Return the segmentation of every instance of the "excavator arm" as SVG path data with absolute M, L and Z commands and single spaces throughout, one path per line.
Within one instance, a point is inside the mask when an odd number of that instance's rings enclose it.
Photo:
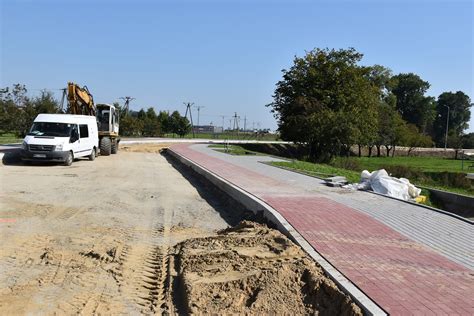
M 96 107 L 93 100 L 93 97 L 86 86 L 81 88 L 76 84 L 72 82 L 68 82 L 67 95 L 68 104 L 68 108 L 67 112 L 71 114 L 76 114 L 96 116 Z

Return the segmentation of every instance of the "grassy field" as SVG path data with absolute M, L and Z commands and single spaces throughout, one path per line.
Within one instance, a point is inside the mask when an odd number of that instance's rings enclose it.
M 439 158 L 419 157 L 366 157 L 356 158 L 352 157 L 353 158 L 337 158 L 335 162 L 338 165 L 344 165 L 344 161 L 351 160 L 355 163 L 353 164 L 360 166 L 361 171 L 365 169 L 371 171 L 379 169 L 390 169 L 390 167 L 399 166 L 403 166 L 425 172 L 441 172 L 445 171 L 450 172 L 467 172 L 467 169 L 470 164 L 474 163 L 474 161 L 464 161 L 464 166 L 461 160 Z
M 359 182 L 361 172 L 333 166 L 326 164 L 322 164 L 299 161 L 293 161 L 289 162 L 272 162 L 271 165 L 272 165 L 298 171 L 322 178 L 330 176 L 330 175 L 345 176 L 349 182 Z M 410 181 L 416 185 L 434 188 L 461 194 L 472 196 L 474 196 L 474 191 L 471 185 L 469 187 L 469 180 L 465 180 L 467 185 L 463 182 L 463 185 L 446 184 L 444 179 L 437 180 L 429 177 L 425 177 L 426 173 L 421 173 L 421 176 L 417 176 L 413 178 L 408 177 Z M 459 178 L 464 179 L 464 175 L 459 172 Z M 364 168 L 370 171 L 376 170 L 372 168 Z M 429 173 L 434 173 L 430 169 Z M 387 165 L 381 165 L 382 168 Z M 386 169 L 390 172 L 390 168 Z
M 7 134 L 1 134 L 0 137 L 0 144 L 6 144 L 17 143 L 21 143 L 22 141 L 22 139 L 21 138 L 17 138 L 14 134 L 10 133 L 5 133 Z
M 209 145 L 210 148 L 213 148 L 218 151 L 227 153 L 233 155 L 261 155 L 263 154 L 247 150 L 237 145 L 226 145 L 228 146 L 221 144 L 212 144 L 214 145 Z
M 324 178 L 332 176 L 343 176 L 347 178 L 349 182 L 359 182 L 360 178 L 360 172 L 339 168 L 326 164 L 320 164 L 294 160 L 296 161 L 280 162 L 271 162 L 271 165 L 281 167 L 286 169 L 295 170 L 312 175 L 317 177 Z

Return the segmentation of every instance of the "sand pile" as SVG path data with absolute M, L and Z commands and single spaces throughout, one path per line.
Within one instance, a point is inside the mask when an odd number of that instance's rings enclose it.
M 169 148 L 174 143 L 140 143 L 136 144 L 130 144 L 120 145 L 120 150 L 122 150 L 126 152 L 134 152 L 155 153 L 159 153 L 163 150 Z
M 323 271 L 297 246 L 279 232 L 254 222 L 244 221 L 235 227 L 219 232 L 217 236 L 187 240 L 177 246 L 175 261 L 184 307 L 188 312 L 200 314 L 227 314 L 232 313 L 243 314 L 283 314 L 362 315 L 361 310 L 350 298 L 340 291 L 334 283 L 324 275 Z

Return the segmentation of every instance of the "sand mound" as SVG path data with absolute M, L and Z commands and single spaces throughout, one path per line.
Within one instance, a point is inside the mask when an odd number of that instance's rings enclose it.
M 200 314 L 234 314 L 283 314 L 362 315 L 360 308 L 353 303 L 350 298 L 340 291 L 332 281 L 325 276 L 323 272 L 300 248 L 279 232 L 257 223 L 245 221 L 232 228 L 221 231 L 217 236 L 187 240 L 177 246 L 176 267 L 184 299 L 183 303 L 188 312 Z
M 120 145 L 120 150 L 122 150 L 126 152 L 135 152 L 154 153 L 158 153 L 165 149 L 169 148 L 174 143 L 140 143 L 136 144 L 132 144 Z

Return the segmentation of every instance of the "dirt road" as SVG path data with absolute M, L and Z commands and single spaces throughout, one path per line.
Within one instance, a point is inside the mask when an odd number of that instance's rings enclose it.
M 248 246 L 249 231 L 244 228 L 242 238 L 238 237 L 222 254 L 223 259 L 211 264 L 216 253 L 209 245 L 222 244 L 223 235 L 217 231 L 239 223 L 245 211 L 238 205 L 197 180 L 193 175 L 183 175 L 162 156 L 156 153 L 122 152 L 118 155 L 100 157 L 93 162 L 85 160 L 77 161 L 70 167 L 51 165 L 26 166 L 20 165 L 0 166 L 0 236 L 2 243 L 0 258 L 0 314 L 52 314 L 56 313 L 113 314 L 159 313 L 165 311 L 172 313 L 226 310 L 224 302 L 233 300 L 230 296 L 236 280 L 251 277 L 270 280 L 266 271 L 279 271 L 283 265 L 296 266 L 281 285 L 283 296 L 310 291 L 307 287 L 322 288 L 332 296 L 320 296 L 324 299 L 310 304 L 307 295 L 300 295 L 295 301 L 301 313 L 322 310 L 343 311 L 348 314 L 359 313 L 359 309 L 328 280 L 323 276 L 321 270 L 308 260 L 303 252 L 278 232 L 266 229 L 268 240 L 262 237 L 261 228 L 255 228 L 257 233 Z M 257 298 L 258 286 L 256 294 L 250 290 L 240 289 L 241 304 L 233 305 L 227 311 L 271 311 L 279 307 L 270 301 L 272 296 Z M 204 281 L 222 284 L 213 288 L 211 295 L 207 288 L 196 286 Z M 192 256 L 191 248 L 209 249 L 206 255 Z M 264 247 L 273 253 L 271 260 L 258 257 Z M 206 277 L 214 267 L 219 269 L 221 279 Z M 229 249 L 246 258 L 239 261 L 228 256 Z M 222 304 L 216 303 L 216 297 L 227 297 Z M 227 274 L 228 266 L 233 266 L 234 274 Z M 243 295 L 256 295 L 250 302 Z

